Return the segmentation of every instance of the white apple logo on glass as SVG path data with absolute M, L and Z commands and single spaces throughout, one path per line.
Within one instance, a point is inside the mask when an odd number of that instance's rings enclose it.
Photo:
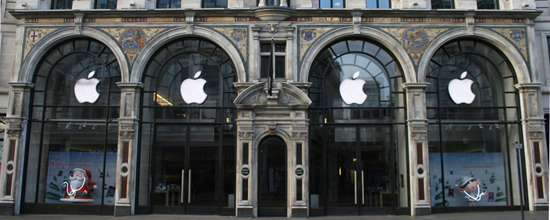
M 358 71 L 353 74 L 352 79 L 346 79 L 342 81 L 339 88 L 341 96 L 344 102 L 349 105 L 356 103 L 357 104 L 363 104 L 367 98 L 367 94 L 364 93 L 363 88 L 363 87 L 366 82 L 365 80 L 361 79 L 355 79 L 359 76 L 360 72 Z
M 75 84 L 74 87 L 74 93 L 76 98 L 79 103 L 86 103 L 84 102 L 92 103 L 96 102 L 100 94 L 98 93 L 96 88 L 98 84 L 100 81 L 96 78 L 91 78 L 95 73 L 95 71 L 91 71 L 88 75 L 88 79 L 84 78 L 79 79 Z
M 471 87 L 473 83 L 474 82 L 470 79 L 463 79 L 467 76 L 467 71 L 464 71 L 461 75 L 460 79 L 455 79 L 451 80 L 448 86 L 448 91 L 451 98 L 456 104 L 466 103 L 467 104 L 471 104 L 475 98 L 477 96 L 472 92 Z
M 193 79 L 188 78 L 181 83 L 180 92 L 182 97 L 184 101 L 188 104 L 194 103 L 201 104 L 206 100 L 207 96 L 207 95 L 204 91 L 204 85 L 205 85 L 207 81 L 201 78 L 197 79 L 201 74 L 201 71 L 197 71 L 199 72 L 196 72 Z

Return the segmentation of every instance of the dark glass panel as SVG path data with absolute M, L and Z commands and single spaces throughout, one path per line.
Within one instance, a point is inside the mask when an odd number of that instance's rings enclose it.
M 453 8 L 453 4 L 451 0 L 432 0 L 432 9 L 451 9 Z
M 275 59 L 275 78 L 285 78 L 285 57 L 283 56 L 276 56 Z
M 331 48 L 334 52 L 336 55 L 341 56 L 343 54 L 348 52 L 348 49 L 346 41 L 341 41 L 343 42 L 339 42 L 331 46 Z
M 284 43 L 275 43 L 275 52 L 285 52 L 286 46 L 286 44 Z
M 260 78 L 268 78 L 269 61 L 270 56 L 262 56 L 261 59 L 261 73 Z

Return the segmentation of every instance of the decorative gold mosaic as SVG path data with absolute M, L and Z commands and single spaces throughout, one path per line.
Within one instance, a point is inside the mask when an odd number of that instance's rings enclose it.
M 332 27 L 328 27 L 330 28 L 304 28 L 300 29 L 300 58 L 302 59 L 305 53 L 311 44 L 320 36 L 330 30 L 334 28 Z
M 31 28 L 33 29 L 27 29 L 26 31 L 26 35 L 24 53 L 24 59 L 27 56 L 29 51 L 45 36 L 55 30 L 57 30 L 56 28 L 44 29 L 37 29 Z
M 402 46 L 409 54 L 417 65 L 420 58 L 436 36 L 445 31 L 449 29 L 445 28 L 427 28 L 415 26 L 410 27 L 388 28 L 382 28 L 380 29 L 387 32 L 391 35 L 398 39 Z
M 521 28 L 503 28 L 505 29 L 494 28 L 493 30 L 498 32 L 502 34 L 507 38 L 513 43 L 515 44 L 518 49 L 523 55 L 527 60 L 527 51 L 525 35 L 525 29 Z
M 247 60 L 247 51 L 248 33 L 248 29 L 246 28 L 213 28 L 216 30 L 222 33 L 230 39 L 235 44 L 245 60 Z
M 142 50 L 148 43 L 151 38 L 160 32 L 167 28 L 146 28 L 132 27 L 130 28 L 106 28 L 101 30 L 106 32 L 115 38 L 118 42 L 123 51 L 127 56 L 129 60 L 130 64 L 133 64 L 135 58 L 139 55 Z

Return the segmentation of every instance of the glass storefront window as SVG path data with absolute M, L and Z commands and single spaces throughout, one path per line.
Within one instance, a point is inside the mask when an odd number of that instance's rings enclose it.
M 236 97 L 236 90 L 232 83 L 236 81 L 235 68 L 228 55 L 222 48 L 207 40 L 191 38 L 175 40 L 159 49 L 148 63 L 143 79 L 145 85 L 142 94 L 140 157 L 137 213 L 204 214 L 234 215 L 235 204 L 236 112 L 233 101 Z
M 405 95 L 401 84 L 405 81 L 401 69 L 394 58 L 383 47 L 362 39 L 350 39 L 336 42 L 321 51 L 312 64 L 308 80 L 313 83 L 308 94 L 313 104 L 309 107 L 310 129 L 309 135 L 310 173 L 310 215 L 367 215 L 396 213 L 397 208 L 408 206 L 406 181 L 407 167 L 399 165 L 398 158 L 406 158 L 407 151 L 402 149 L 406 148 L 405 103 Z
M 471 39 L 460 39 L 449 42 L 436 52 L 431 61 L 432 65 L 428 69 L 427 81 L 431 83 L 427 90 L 427 116 L 429 121 L 428 134 L 429 157 L 430 161 L 431 202 L 433 207 L 474 206 L 496 206 L 519 205 L 519 195 L 512 187 L 516 186 L 518 177 L 516 168 L 517 160 L 509 155 L 516 155 L 510 144 L 520 140 L 519 121 L 517 102 L 517 93 L 513 85 L 517 83 L 510 64 L 502 54 L 485 42 Z M 473 191 L 461 191 L 461 187 L 469 179 L 474 179 Z
M 120 89 L 115 84 L 120 81 L 120 72 L 118 63 L 111 50 L 101 43 L 92 39 L 80 38 L 65 41 L 52 48 L 38 66 L 32 82 L 36 84 L 32 91 L 30 128 L 27 146 L 26 171 L 24 179 L 24 201 L 21 212 L 50 213 L 49 208 L 42 203 L 54 203 L 64 207 L 69 204 L 90 205 L 114 205 L 114 195 L 116 183 L 116 163 L 118 132 L 117 120 L 119 116 Z M 102 214 L 101 210 L 97 209 L 91 213 Z

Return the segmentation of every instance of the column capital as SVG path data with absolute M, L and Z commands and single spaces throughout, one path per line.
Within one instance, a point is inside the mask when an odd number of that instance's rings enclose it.
M 542 87 L 542 83 L 538 82 L 534 83 L 519 83 L 515 85 L 514 85 L 520 92 L 523 91 L 527 91 L 538 90 Z
M 427 82 L 417 82 L 415 83 L 403 83 L 402 85 L 404 89 L 409 90 L 422 90 L 426 88 L 431 84 Z
M 8 82 L 9 85 L 14 89 L 19 89 L 17 88 L 24 89 L 29 89 L 34 88 L 35 84 L 34 83 L 26 82 Z

